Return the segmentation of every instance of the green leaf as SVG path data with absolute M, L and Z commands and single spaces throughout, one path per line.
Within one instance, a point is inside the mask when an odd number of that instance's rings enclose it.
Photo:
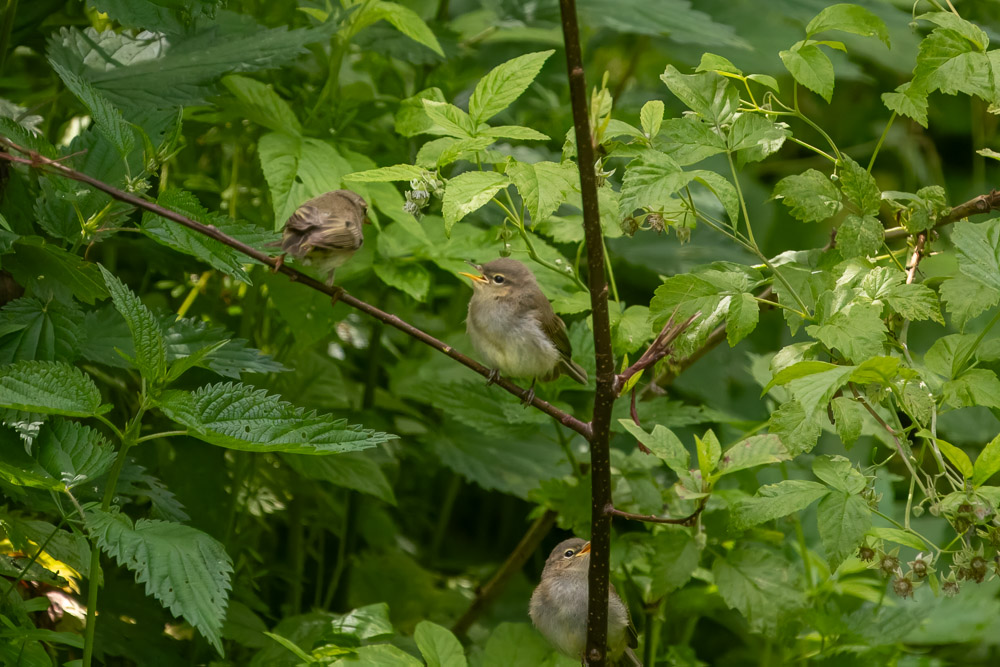
M 870 528 L 869 533 L 879 539 L 886 540 L 916 549 L 918 551 L 923 551 L 927 549 L 927 544 L 914 535 L 903 530 L 892 528 L 878 526 Z
M 660 78 L 676 97 L 690 109 L 714 125 L 720 125 L 730 121 L 739 108 L 739 94 L 731 85 L 728 79 L 717 74 L 708 72 L 691 75 L 683 75 L 672 65 L 668 65 Z
M 298 473 L 308 478 L 332 483 L 337 486 L 350 489 L 371 495 L 394 506 L 396 502 L 392 487 L 381 468 L 372 458 L 360 452 L 344 452 L 335 457 L 318 457 L 294 454 L 283 454 L 282 458 Z
M 432 123 L 425 133 L 448 136 L 464 139 L 474 137 L 476 133 L 476 126 L 468 114 L 453 104 L 424 99 L 423 104 L 424 111 Z
M 807 415 L 799 401 L 793 399 L 785 402 L 775 411 L 771 415 L 768 425 L 768 431 L 778 436 L 790 454 L 795 455 L 811 451 L 816 444 L 822 430 L 818 420 L 823 419 L 818 415 Z
M 831 404 L 837 432 L 843 443 L 848 446 L 852 444 L 860 437 L 863 426 L 865 411 L 864 407 L 858 402 L 845 396 L 833 398 Z
M 754 114 L 742 114 L 736 120 L 731 127 L 728 137 L 728 146 L 730 151 L 737 153 L 738 160 L 740 165 L 759 161 L 776 152 L 782 147 L 787 137 L 791 136 L 791 132 L 784 123 L 776 123 L 760 115 Z
M 940 297 L 952 319 L 954 323 L 960 330 L 964 330 L 966 324 L 972 319 L 1000 303 L 1000 291 L 984 284 L 979 281 L 960 274 L 959 276 L 945 280 L 939 286 Z
M 1000 471 L 1000 434 L 992 440 L 986 446 L 979 454 L 976 459 L 973 470 L 972 481 L 973 486 L 978 487 L 984 484 L 995 474 Z
M 430 621 L 424 620 L 417 625 L 414 634 L 414 639 L 428 667 L 465 667 L 467 663 L 462 646 L 454 634 L 447 629 Z
M 119 157 L 123 158 L 131 152 L 135 144 L 135 132 L 132 126 L 126 122 L 119 110 L 102 94 L 84 78 L 68 70 L 59 63 L 52 61 L 52 67 L 69 89 L 89 110 L 98 130 L 115 148 L 118 152 Z
M 409 38 L 427 47 L 442 57 L 445 55 L 435 35 L 419 15 L 409 8 L 398 3 L 379 0 L 375 0 L 365 4 L 355 26 L 355 30 L 362 28 L 384 19 Z
M 678 474 L 690 472 L 690 454 L 675 434 L 669 429 L 659 424 L 654 426 L 652 433 L 647 433 L 630 419 L 620 419 L 619 422 L 622 427 L 648 448 L 672 470 Z
M 995 219 L 980 223 L 972 223 L 964 220 L 956 223 L 952 238 L 958 252 L 959 268 L 964 275 L 974 279 L 994 290 L 1000 290 L 1000 219 Z
M 406 262 L 398 258 L 388 258 L 385 262 L 376 263 L 373 268 L 376 275 L 386 284 L 402 291 L 417 301 L 424 301 L 427 297 L 430 287 L 430 274 L 424 266 L 411 262 Z
M 760 487 L 754 497 L 741 499 L 732 509 L 732 522 L 738 528 L 744 529 L 803 510 L 814 502 L 830 493 L 829 488 L 822 484 L 806 480 L 787 480 L 774 484 Z
M 167 416 L 188 428 L 192 436 L 214 445 L 245 451 L 277 451 L 306 454 L 328 454 L 366 449 L 391 440 L 396 436 L 348 425 L 345 420 L 305 411 L 262 390 L 238 383 L 221 383 L 201 387 L 193 392 L 181 391 L 166 391 L 157 405 Z
M 748 335 L 756 328 L 759 317 L 759 307 L 753 295 L 746 293 L 733 296 L 730 302 L 727 317 L 726 335 L 730 347 L 734 347 L 737 343 Z
M 343 176 L 353 170 L 350 165 L 329 143 L 313 138 L 305 138 L 278 132 L 261 135 L 258 145 L 258 154 L 262 170 L 270 190 L 275 219 L 275 230 L 279 232 L 296 208 L 312 197 L 340 188 Z
M 948 442 L 938 438 L 935 441 L 942 453 L 966 479 L 973 477 L 974 473 L 974 467 L 969 457 L 963 450 Z
M 727 58 L 710 53 L 703 53 L 698 67 L 696 68 L 696 72 L 714 71 L 727 73 L 742 76 L 743 72 L 738 68 Z
M 885 239 L 883 224 L 876 218 L 869 215 L 861 216 L 849 214 L 837 230 L 836 240 L 837 248 L 845 259 L 849 259 L 857 257 L 871 257 L 877 255 Z
M 774 632 L 783 617 L 804 608 L 806 600 L 794 573 L 799 571 L 782 557 L 759 548 L 740 548 L 724 557 L 717 557 L 713 565 L 712 573 L 720 594 L 728 607 L 735 609 L 745 617 L 753 630 Z
M 71 421 L 55 418 L 41 427 L 36 443 L 38 463 L 53 477 L 59 479 L 68 489 L 93 479 L 99 477 L 109 469 L 115 458 L 115 450 L 98 431 Z
M 835 489 L 850 495 L 859 494 L 867 484 L 865 477 L 855 468 L 850 460 L 842 456 L 820 456 L 814 459 L 812 467 L 813 473 L 819 478 Z
M 0 406 L 30 412 L 80 417 L 89 417 L 106 412 L 111 409 L 111 405 L 101 405 L 101 394 L 91 378 L 80 370 L 68 364 L 60 362 L 36 361 L 22 361 L 0 367 Z
M 46 490 L 59 491 L 64 490 L 64 485 L 33 458 L 26 453 L 24 443 L 13 430 L 0 425 L 0 479 L 14 486 L 32 487 Z
M 146 381 L 156 384 L 166 376 L 166 353 L 162 329 L 155 317 L 133 292 L 104 267 L 100 266 L 102 273 L 116 309 L 124 318 L 130 330 L 136 354 L 134 360 L 136 366 Z
M 503 173 L 473 171 L 463 173 L 448 181 L 443 200 L 442 211 L 445 222 L 446 233 L 450 235 L 450 231 L 454 225 L 468 214 L 480 208 L 491 200 L 493 196 L 511 182 Z
M 788 460 L 792 457 L 778 436 L 773 434 L 764 434 L 751 436 L 735 444 L 724 452 L 715 477 L 719 477 L 734 472 L 772 463 Z
M 799 42 L 789 50 L 784 50 L 779 53 L 782 62 L 798 83 L 818 94 L 829 103 L 831 100 L 834 87 L 834 70 L 833 65 L 828 56 L 814 43 Z
M 727 143 L 721 134 L 707 123 L 694 116 L 689 115 L 681 118 L 665 119 L 655 142 L 656 147 L 675 160 L 679 166 L 686 166 L 726 151 Z
M 961 93 L 991 101 L 993 96 L 992 63 L 981 47 L 970 41 L 960 32 L 947 28 L 938 28 L 921 41 L 911 84 L 911 96 L 921 95 L 925 98 L 930 93 L 938 90 L 949 95 Z
M 836 569 L 845 558 L 854 552 L 871 526 L 871 511 L 863 498 L 858 495 L 835 491 L 825 496 L 820 502 L 817 509 L 817 519 L 819 531 L 831 568 Z
M 856 205 L 864 215 L 874 216 L 878 214 L 881 204 L 881 193 L 874 178 L 870 173 L 847 155 L 842 155 L 842 168 L 840 174 L 840 185 L 844 195 Z
M 849 379 L 854 367 L 840 366 L 834 366 L 828 370 L 810 374 L 804 377 L 792 380 L 788 384 L 788 388 L 800 403 L 806 415 L 811 418 L 816 418 L 818 413 L 826 408 L 833 396 Z
M 995 408 L 1000 408 L 1000 381 L 992 370 L 976 368 L 964 372 L 960 377 L 946 383 L 943 388 L 945 401 L 956 408 L 979 406 Z
M 544 161 L 531 164 L 515 161 L 507 166 L 507 175 L 517 188 L 529 213 L 532 226 L 546 219 L 554 213 L 579 186 L 579 173 L 573 162 L 557 163 Z
M 383 602 L 357 608 L 330 623 L 333 634 L 353 637 L 360 641 L 374 640 L 391 636 L 396 633 L 389 617 L 389 605 Z
M 884 43 L 887 48 L 891 47 L 889 32 L 883 20 L 864 7 L 845 3 L 830 6 L 821 11 L 817 16 L 812 19 L 806 27 L 806 32 L 809 37 L 827 30 L 837 30 L 868 37 L 875 37 Z
M 130 518 L 122 514 L 91 510 L 86 515 L 87 530 L 101 549 L 135 574 L 137 582 L 145 584 L 146 593 L 155 597 L 172 613 L 183 618 L 198 630 L 218 652 L 222 655 L 221 632 L 231 586 L 232 563 L 222 544 L 204 532 L 182 524 L 153 520 L 139 519 L 133 524 Z
M 721 458 L 721 446 L 713 431 L 709 429 L 702 439 L 695 435 L 695 441 L 699 468 L 702 475 L 702 479 L 708 480 L 712 475 L 718 466 Z
M 617 320 L 612 314 L 612 340 L 615 351 L 619 353 L 632 354 L 638 351 L 652 339 L 654 333 L 649 323 L 649 309 L 644 306 L 629 306 Z
M 622 183 L 620 204 L 622 213 L 627 215 L 639 208 L 649 208 L 655 210 L 661 208 L 670 202 L 671 196 L 693 180 L 696 174 L 690 172 L 684 172 L 678 163 L 666 154 L 655 151 L 645 151 L 640 158 L 628 164 Z
M 408 181 L 425 177 L 428 173 L 426 170 L 416 166 L 407 164 L 400 164 L 391 166 L 351 173 L 344 176 L 344 180 L 358 182 L 379 182 Z
M 553 50 L 538 52 L 525 54 L 509 60 L 494 68 L 478 82 L 469 100 L 469 113 L 476 125 L 485 122 L 515 101 L 532 84 L 546 61 L 554 52 Z
M 723 176 L 715 172 L 704 170 L 697 170 L 690 173 L 694 176 L 696 181 L 708 188 L 716 197 L 723 206 L 733 226 L 737 226 L 740 216 L 740 201 L 739 194 L 733 185 Z
M 928 127 L 927 111 L 928 109 L 927 94 L 921 90 L 912 86 L 910 81 L 899 86 L 892 92 L 883 93 L 881 98 L 886 107 L 900 115 L 911 118 L 925 128 Z
M 837 348 L 847 359 L 858 362 L 883 354 L 886 334 L 886 327 L 880 316 L 881 309 L 875 305 L 855 303 L 836 312 L 820 325 L 813 325 L 806 327 L 806 332 L 831 348 Z
M 274 373 L 290 370 L 257 349 L 249 347 L 245 339 L 235 337 L 221 327 L 212 326 L 205 322 L 191 318 L 178 319 L 171 314 L 161 319 L 168 362 L 173 363 L 191 356 L 202 350 L 211 349 L 209 353 L 198 360 L 196 365 L 207 368 L 225 377 L 237 379 L 244 373 Z
M 67 294 L 67 299 L 70 294 L 78 300 L 88 304 L 94 304 L 96 300 L 105 298 L 108 294 L 102 277 L 95 264 L 86 261 L 82 258 L 36 236 L 23 236 L 14 243 L 14 253 L 3 257 L 3 267 L 23 286 L 32 288 L 35 294 Z
M 804 222 L 822 222 L 839 212 L 842 206 L 840 192 L 827 176 L 811 168 L 802 174 L 785 177 L 776 184 L 773 195 L 774 199 L 781 199 L 784 204 L 789 207 L 791 215 Z
M 565 663 L 556 663 L 555 660 L 563 660 L 563 656 L 558 656 L 550 644 L 528 623 L 515 623 L 505 622 L 498 625 L 490 632 L 483 651 L 481 665 L 493 667 L 523 667 L 529 665 L 537 665 L 541 667 L 564 667 Z
M 6 304 L 0 311 L 0 364 L 21 360 L 73 361 L 77 356 L 85 338 L 82 329 L 83 315 L 73 302 L 63 302 L 54 298 L 46 303 L 34 298 L 22 297 Z
M 247 119 L 273 131 L 297 134 L 301 132 L 301 125 L 293 109 L 271 86 L 247 77 L 232 75 L 223 78 L 221 82 L 237 101 L 238 112 Z
M 607 0 L 581 0 L 578 4 L 584 25 L 603 26 L 619 32 L 661 37 L 669 35 L 669 39 L 674 42 L 710 46 L 726 45 L 743 49 L 751 48 L 749 44 L 739 36 L 733 26 L 715 21 L 708 13 L 694 9 L 690 0 L 658 0 L 654 3 L 643 0 L 617 0 L 612 3 Z
M 640 124 L 645 135 L 650 140 L 654 139 L 659 132 L 663 121 L 664 112 L 665 108 L 663 102 L 659 100 L 650 100 L 644 104 L 640 111 Z

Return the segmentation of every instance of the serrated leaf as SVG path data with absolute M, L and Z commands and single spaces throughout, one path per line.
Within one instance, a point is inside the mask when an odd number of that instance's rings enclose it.
M 751 436 L 735 444 L 723 453 L 715 476 L 720 477 L 724 475 L 770 463 L 775 463 L 787 460 L 793 457 L 782 443 L 779 437 L 774 434 L 764 434 Z
M 455 224 L 470 213 L 480 208 L 491 200 L 493 196 L 511 182 L 503 173 L 472 171 L 463 173 L 448 181 L 443 199 L 442 212 L 445 222 L 445 230 L 448 235 Z
M 887 48 L 891 47 L 889 32 L 883 20 L 864 7 L 844 3 L 827 7 L 811 20 L 806 27 L 807 36 L 811 37 L 816 34 L 828 30 L 837 30 L 868 37 L 875 37 L 884 43 Z
M 375 0 L 364 5 L 360 16 L 357 20 L 356 28 L 365 27 L 380 20 L 385 20 L 402 33 L 411 39 L 427 47 L 442 57 L 445 55 L 435 35 L 420 16 L 410 8 L 394 2 L 388 2 L 381 0 Z
M 736 609 L 747 619 L 751 628 L 757 631 L 775 631 L 782 617 L 805 607 L 806 600 L 793 573 L 797 571 L 790 563 L 780 556 L 758 548 L 742 548 L 723 557 L 716 558 L 712 570 L 715 582 L 727 606 Z
M 469 100 L 469 114 L 477 125 L 486 121 L 513 103 L 531 84 L 537 76 L 545 62 L 555 52 L 552 50 L 525 54 L 509 60 L 494 68 L 478 82 Z
M 182 617 L 198 630 L 221 655 L 222 651 L 221 632 L 231 586 L 232 563 L 222 544 L 204 532 L 188 526 L 164 521 L 140 519 L 133 524 L 130 518 L 122 514 L 91 510 L 86 515 L 87 530 L 100 548 L 119 563 L 135 573 L 137 582 L 145 584 L 146 593 L 155 597 L 172 613 Z
M 827 176 L 811 168 L 802 174 L 785 177 L 775 185 L 773 197 L 789 207 L 791 215 L 804 222 L 821 222 L 835 215 L 842 208 L 840 192 Z
M 640 124 L 645 135 L 650 140 L 654 139 L 659 133 L 663 120 L 665 106 L 661 100 L 650 100 L 644 104 L 640 111 Z
M 687 473 L 690 469 L 690 454 L 675 434 L 669 429 L 659 424 L 655 425 L 651 433 L 647 433 L 630 419 L 620 419 L 619 422 L 621 426 L 635 437 L 640 442 L 648 448 L 672 470 L 676 473 Z
M 55 478 L 60 480 L 67 488 L 71 488 L 89 480 L 97 478 L 109 469 L 115 457 L 115 450 L 98 431 L 69 420 L 54 419 L 42 426 L 35 444 L 39 464 Z
M 884 228 L 881 222 L 876 218 L 869 215 L 861 216 L 849 214 L 837 230 L 836 240 L 837 248 L 845 259 L 851 259 L 857 257 L 869 257 L 877 255 L 885 239 Z
M 477 137 L 496 138 L 505 138 L 526 141 L 545 141 L 551 137 L 529 127 L 506 125 L 501 126 L 483 128 L 477 131 Z
M 546 219 L 556 211 L 579 186 L 579 173 L 574 163 L 557 163 L 544 161 L 531 164 L 516 161 L 508 165 L 507 173 L 522 198 L 529 213 L 532 226 Z
M 984 284 L 979 281 L 962 275 L 943 281 L 939 287 L 940 296 L 955 325 L 962 331 L 970 320 L 1000 303 L 1000 291 Z
M 383 602 L 360 607 L 330 622 L 331 631 L 336 635 L 344 635 L 353 637 L 360 641 L 372 640 L 390 636 L 396 634 L 389 616 L 389 605 Z
M 785 402 L 775 411 L 771 415 L 768 424 L 768 431 L 778 436 L 790 454 L 795 455 L 811 451 L 815 447 L 822 429 L 818 422 L 819 416 L 806 413 L 799 401 L 793 399 Z
M 417 624 L 414 634 L 414 639 L 428 667 L 466 667 L 467 661 L 461 644 L 452 632 L 445 628 L 432 622 L 425 620 Z
M 416 166 L 407 164 L 400 164 L 391 166 L 351 173 L 344 176 L 343 179 L 347 181 L 362 182 L 380 182 L 409 181 L 415 179 L 422 178 L 427 174 L 426 170 Z
M 37 236 L 21 236 L 14 244 L 14 254 L 3 257 L 3 268 L 10 272 L 20 285 L 33 288 L 36 294 L 66 293 L 87 304 L 94 304 L 96 300 L 105 298 L 107 294 L 103 279 L 96 265 Z
M 59 491 L 64 489 L 62 482 L 47 471 L 33 458 L 26 453 L 23 441 L 13 430 L 0 425 L 0 478 L 9 484 L 16 486 L 32 487 L 46 490 Z
M 118 152 L 119 156 L 123 158 L 131 152 L 135 144 L 135 131 L 131 125 L 125 121 L 120 111 L 100 92 L 84 78 L 68 70 L 57 62 L 51 62 L 52 67 L 69 89 L 89 110 L 98 130 L 115 148 Z
M 681 189 L 695 178 L 696 174 L 692 172 L 684 172 L 676 161 L 664 153 L 650 150 L 644 152 L 637 160 L 633 160 L 626 168 L 622 183 L 620 205 L 623 214 L 628 215 L 639 208 L 660 209 L 668 205 L 673 194 Z
M 132 291 L 127 288 L 118 278 L 101 266 L 102 273 L 116 309 L 124 318 L 131 332 L 135 353 L 135 364 L 144 378 L 151 383 L 158 383 L 166 376 L 166 353 L 162 329 L 158 321 L 149 310 Z
M 673 118 L 664 120 L 654 145 L 676 161 L 678 165 L 685 166 L 696 163 L 713 155 L 725 152 L 727 148 L 726 141 L 718 130 L 696 117 L 690 115 L 680 118 Z
M 160 320 L 164 330 L 167 361 L 172 363 L 190 356 L 205 348 L 213 348 L 209 353 L 198 360 L 197 365 L 211 370 L 225 377 L 237 379 L 244 373 L 271 373 L 287 371 L 287 368 L 259 350 L 250 347 L 245 339 L 235 337 L 221 327 L 214 327 L 205 322 L 190 318 L 177 319 L 174 315 L 169 315 Z
M 833 65 L 828 56 L 814 43 L 799 42 L 789 50 L 784 50 L 779 53 L 782 62 L 798 83 L 819 94 L 828 104 L 831 100 L 834 88 L 834 70 Z
M 959 268 L 963 274 L 978 281 L 994 290 L 1000 290 L 1000 219 L 995 219 L 980 223 L 972 223 L 964 220 L 956 223 L 952 238 L 958 252 Z
M 961 32 L 948 28 L 938 28 L 921 41 L 911 84 L 912 96 L 919 94 L 926 95 L 937 90 L 950 95 L 961 93 L 991 101 L 993 96 L 992 67 L 990 58 Z
M 960 448 L 944 440 L 937 438 L 935 441 L 941 452 L 955 467 L 962 475 L 966 480 L 974 476 L 974 467 L 968 455 Z
M 973 486 L 978 487 L 983 485 L 995 474 L 1000 471 L 1000 435 L 998 435 L 986 445 L 977 457 L 973 469 L 972 482 Z
M 748 335 L 756 328 L 759 317 L 759 306 L 753 295 L 745 293 L 734 296 L 730 302 L 727 317 L 726 335 L 730 347 L 734 347 L 737 343 Z
M 864 499 L 858 495 L 835 491 L 825 496 L 820 502 L 817 509 L 817 520 L 819 531 L 831 568 L 836 569 L 845 558 L 854 552 L 871 526 L 871 511 Z
M 346 420 L 306 411 L 262 390 L 238 383 L 222 383 L 204 386 L 192 392 L 182 391 L 166 391 L 157 405 L 168 417 L 187 427 L 192 436 L 214 445 L 245 451 L 277 451 L 305 454 L 328 454 L 366 449 L 394 439 L 393 435 L 369 430 L 347 424 Z
M 360 452 L 345 452 L 333 458 L 291 454 L 283 454 L 282 458 L 298 473 L 308 478 L 328 482 L 335 485 L 368 494 L 395 506 L 396 501 L 392 487 L 381 468 L 372 458 Z
M 732 125 L 727 139 L 729 150 L 736 153 L 740 165 L 759 161 L 776 152 L 782 147 L 787 137 L 791 136 L 791 132 L 785 124 L 776 123 L 761 115 L 747 113 L 740 115 Z
M 727 58 L 710 53 L 704 53 L 695 72 L 714 71 L 723 72 L 742 76 L 743 72 L 738 68 Z
M 22 361 L 0 367 L 0 406 L 30 412 L 80 417 L 89 417 L 109 411 L 111 405 L 101 405 L 101 394 L 91 378 L 78 368 L 62 362 L 32 361 Z
M 839 310 L 821 324 L 806 327 L 806 332 L 831 348 L 836 348 L 848 359 L 859 363 L 869 358 L 881 355 L 884 351 L 886 328 L 880 316 L 881 308 L 872 304 L 862 304 L 856 303 L 846 308 Z
M 849 446 L 853 444 L 861 434 L 865 413 L 865 409 L 860 403 L 845 396 L 841 396 L 833 399 L 831 403 L 837 434 L 845 445 Z
M 44 303 L 37 298 L 24 297 L 9 302 L 0 309 L 0 364 L 21 360 L 74 361 L 82 345 L 84 336 L 81 327 L 84 315 L 73 302 L 64 302 L 54 299 Z
M 681 74 L 673 65 L 668 65 L 660 78 L 680 101 L 697 114 L 717 126 L 730 121 L 739 108 L 739 95 L 728 79 L 719 75 L 707 72 L 690 75 Z
M 958 408 L 980 406 L 995 408 L 1000 408 L 1000 381 L 992 370 L 980 368 L 975 368 L 966 371 L 955 379 L 945 383 L 943 389 L 945 401 L 954 407 Z
M 912 86 L 910 81 L 899 86 L 892 92 L 883 93 L 881 99 L 886 107 L 900 115 L 911 118 L 925 128 L 928 127 L 927 111 L 928 111 L 927 93 L 918 88 Z
M 813 462 L 812 469 L 814 474 L 833 488 L 846 494 L 859 494 L 865 487 L 867 483 L 865 477 L 857 470 L 849 459 L 839 455 L 833 456 L 818 456 Z
M 694 180 L 708 188 L 717 198 L 725 210 L 731 223 L 734 227 L 738 224 L 740 215 L 740 203 L 739 194 L 735 187 L 727 178 L 715 172 L 704 170 L 697 170 L 689 173 L 695 176 Z
M 389 261 L 377 263 L 373 267 L 376 275 L 386 284 L 402 291 L 417 301 L 424 301 L 427 297 L 430 286 L 430 275 L 426 268 L 419 264 L 390 258 Z
M 476 127 L 469 115 L 464 111 L 453 104 L 424 99 L 423 104 L 424 112 L 431 122 L 431 126 L 425 132 L 431 134 L 449 136 L 463 139 L 475 137 Z
M 870 173 L 848 156 L 842 154 L 842 166 L 840 174 L 840 186 L 845 196 L 855 204 L 864 215 L 873 216 L 878 214 L 881 204 L 881 193 L 874 178 Z
M 760 487 L 754 497 L 741 499 L 732 509 L 732 522 L 736 527 L 744 529 L 803 510 L 814 502 L 830 493 L 829 489 L 822 484 L 807 480 L 787 480 L 774 484 Z
M 292 108 L 271 86 L 247 77 L 232 75 L 221 78 L 221 84 L 238 100 L 240 113 L 247 119 L 274 131 L 295 134 L 301 132 L 301 124 Z

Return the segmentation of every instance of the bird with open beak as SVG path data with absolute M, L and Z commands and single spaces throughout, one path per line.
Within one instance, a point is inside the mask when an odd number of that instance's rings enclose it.
M 285 252 L 306 264 L 318 267 L 321 272 L 327 274 L 326 285 L 333 286 L 335 270 L 352 257 L 356 251 L 362 247 L 364 241 L 362 225 L 370 223 L 367 202 L 359 195 L 349 190 L 335 190 L 310 199 L 297 208 L 285 224 L 281 244 L 284 253 L 277 258 L 275 268 L 276 272 L 283 262 Z
M 572 360 L 572 350 L 565 323 L 556 315 L 529 268 L 519 261 L 508 258 L 501 258 L 482 265 L 467 262 L 479 272 L 460 274 L 471 279 L 474 291 L 469 303 L 467 322 L 467 331 L 481 357 L 494 371 L 491 382 L 501 373 L 513 377 L 531 379 L 531 387 L 524 403 L 530 403 L 534 395 L 534 385 L 537 380 L 550 381 L 563 374 L 584 385 L 588 382 L 587 372 Z
M 536 628 L 561 652 L 576 659 L 582 659 L 586 648 L 588 597 L 588 573 L 590 561 L 590 542 L 577 538 L 570 538 L 559 543 L 550 554 L 543 569 L 540 582 L 532 594 L 529 607 L 529 614 Z M 607 647 L 609 665 L 642 665 L 633 650 L 637 645 L 637 638 L 626 607 L 613 586 L 609 586 Z

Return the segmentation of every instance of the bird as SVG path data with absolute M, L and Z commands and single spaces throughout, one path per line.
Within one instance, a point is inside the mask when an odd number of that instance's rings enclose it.
M 559 543 L 552 551 L 546 561 L 540 580 L 530 599 L 529 614 L 535 627 L 559 651 L 575 659 L 583 659 L 586 646 L 588 602 L 588 572 L 590 560 L 590 542 L 577 538 L 570 538 Z M 609 597 L 607 645 L 609 665 L 642 665 L 632 649 L 638 645 L 635 629 L 631 622 L 627 608 L 611 584 Z
M 327 275 L 326 284 L 332 288 L 335 270 L 351 258 L 364 242 L 362 224 L 370 223 L 367 214 L 368 206 L 363 197 L 349 190 L 340 189 L 328 192 L 313 198 L 300 205 L 285 223 L 281 243 L 283 252 L 276 260 L 273 271 L 279 270 L 287 253 L 309 265 L 314 265 Z
M 473 292 L 468 308 L 467 332 L 480 355 L 492 369 L 488 384 L 496 381 L 501 373 L 518 378 L 531 378 L 531 386 L 524 400 L 526 405 L 533 400 L 535 381 L 551 381 L 563 373 L 584 386 L 588 381 L 587 371 L 572 360 L 572 350 L 565 323 L 554 312 L 550 303 L 540 288 L 534 275 L 525 264 L 510 258 L 500 258 L 481 265 L 467 261 L 479 274 L 460 273 L 472 280 Z

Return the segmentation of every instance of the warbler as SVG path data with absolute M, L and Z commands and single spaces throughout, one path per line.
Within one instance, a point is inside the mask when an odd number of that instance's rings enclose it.
M 550 381 L 564 373 L 584 386 L 588 381 L 587 372 L 572 360 L 572 351 L 565 323 L 556 315 L 529 268 L 519 261 L 508 258 L 500 258 L 480 266 L 468 261 L 480 274 L 461 273 L 471 279 L 474 291 L 469 303 L 467 322 L 467 332 L 480 355 L 493 370 L 490 381 L 495 381 L 500 373 L 517 378 L 530 378 L 532 384 L 524 403 L 529 403 L 534 395 L 534 385 L 537 380 Z
M 590 543 L 578 538 L 571 538 L 558 543 L 547 559 L 539 582 L 530 599 L 529 614 L 535 626 L 547 640 L 561 652 L 575 659 L 583 659 L 586 646 L 588 599 L 588 572 L 590 560 Z M 642 665 L 632 649 L 637 646 L 637 637 L 626 607 L 612 585 L 609 591 L 608 628 L 607 639 L 609 664 Z
M 368 205 L 361 196 L 349 190 L 335 190 L 310 199 L 297 208 L 285 223 L 281 244 L 284 253 L 278 257 L 273 270 L 277 271 L 287 253 L 309 265 L 317 266 L 322 272 L 327 274 L 326 285 L 333 286 L 335 270 L 351 258 L 364 242 L 362 225 L 370 222 L 367 216 Z

